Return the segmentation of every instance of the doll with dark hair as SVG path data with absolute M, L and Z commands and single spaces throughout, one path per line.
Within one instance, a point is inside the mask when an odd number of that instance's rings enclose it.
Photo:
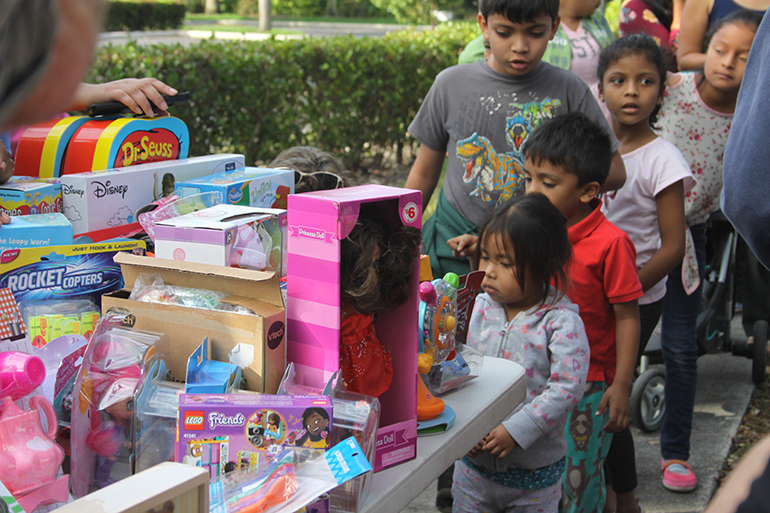
M 395 231 L 389 231 L 385 225 L 364 211 L 349 235 L 341 243 L 341 314 L 340 337 L 340 368 L 343 379 L 348 390 L 375 397 L 379 396 L 389 388 L 393 374 L 391 355 L 378 339 L 374 329 L 375 316 L 381 312 L 392 310 L 405 302 L 411 294 L 410 286 L 417 263 L 422 232 L 412 227 L 402 227 Z

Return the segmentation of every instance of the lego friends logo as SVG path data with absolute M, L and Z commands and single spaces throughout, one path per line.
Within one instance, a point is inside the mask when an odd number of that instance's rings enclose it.
M 120 148 L 112 167 L 118 168 L 130 166 L 135 164 L 160 161 L 178 159 L 180 144 L 175 133 L 167 129 L 159 128 L 147 131 L 136 131 L 129 134 L 120 144 Z
M 217 427 L 222 426 L 222 427 L 241 426 L 245 424 L 245 417 L 240 413 L 233 416 L 228 416 L 219 412 L 213 412 L 208 415 L 209 424 L 209 428 L 213 430 Z
M 205 426 L 204 421 L 204 411 L 186 411 L 184 414 L 184 430 L 190 430 L 203 431 Z

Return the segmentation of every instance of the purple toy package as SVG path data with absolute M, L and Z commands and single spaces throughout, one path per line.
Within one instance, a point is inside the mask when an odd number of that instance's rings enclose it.
M 328 447 L 328 437 L 332 422 L 332 402 L 328 396 L 314 396 L 251 394 L 181 394 L 179 410 L 176 461 L 196 466 L 207 467 L 212 478 L 236 469 L 252 467 L 263 463 L 265 459 L 282 452 L 284 448 L 304 448 L 325 451 Z

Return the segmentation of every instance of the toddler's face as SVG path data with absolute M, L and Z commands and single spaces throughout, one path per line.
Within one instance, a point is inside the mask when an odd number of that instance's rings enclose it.
M 487 60 L 490 67 L 499 73 L 510 75 L 524 75 L 534 70 L 540 62 L 546 50 L 548 42 L 554 37 L 559 21 L 553 20 L 546 14 L 539 15 L 534 20 L 520 23 L 514 23 L 501 14 L 492 14 L 486 19 L 479 13 L 478 20 L 485 40 L 489 41 L 492 55 Z
M 715 33 L 708 47 L 704 67 L 704 75 L 710 86 L 719 91 L 726 92 L 737 92 L 741 84 L 747 60 L 755 34 L 747 25 L 730 23 L 725 25 Z

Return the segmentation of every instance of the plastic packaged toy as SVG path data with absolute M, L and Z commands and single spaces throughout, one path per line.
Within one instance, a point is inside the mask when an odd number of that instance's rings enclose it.
M 19 302 L 19 309 L 27 327 L 32 344 L 35 348 L 40 348 L 62 335 L 81 335 L 89 339 L 100 316 L 99 308 L 90 299 L 57 299 L 55 300 L 28 300 Z
M 229 295 L 222 292 L 201 289 L 167 285 L 159 274 L 148 274 L 142 273 L 136 278 L 129 300 L 157 303 L 175 304 L 181 306 L 214 310 L 221 310 L 250 315 L 254 315 L 253 311 L 241 306 L 221 302 Z
M 165 380 L 168 371 L 163 360 L 157 359 L 150 364 L 150 369 L 145 375 L 137 388 L 133 421 L 133 437 L 134 456 L 133 473 L 140 472 L 165 461 L 175 461 L 175 449 L 176 425 L 180 394 L 184 391 L 183 384 Z
M 106 486 L 131 474 L 130 459 L 133 451 L 131 433 L 131 423 L 135 392 L 142 375 L 143 366 L 149 351 L 163 335 L 129 329 L 122 326 L 124 316 L 117 314 L 109 314 L 101 318 L 87 347 L 74 387 L 71 429 L 72 479 L 72 491 L 78 497 L 82 497 L 95 490 Z

